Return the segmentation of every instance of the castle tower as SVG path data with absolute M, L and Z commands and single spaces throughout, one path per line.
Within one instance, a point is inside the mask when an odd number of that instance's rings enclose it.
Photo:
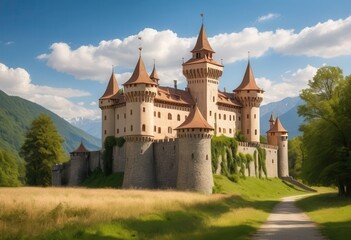
M 213 180 L 211 162 L 211 139 L 213 135 L 213 127 L 209 125 L 202 115 L 196 104 L 187 118 L 180 126 L 176 128 L 179 141 L 179 157 L 177 183 L 177 189 L 182 190 L 187 190 L 196 191 L 208 194 L 212 194 Z
M 218 89 L 219 79 L 222 75 L 223 71 L 223 66 L 215 61 L 213 57 L 214 52 L 208 41 L 204 25 L 202 24 L 195 47 L 191 52 L 193 57 L 182 65 L 183 69 L 183 74 L 187 80 L 187 86 L 194 100 L 198 102 L 198 107 L 202 115 L 208 123 L 214 126 L 215 120 L 215 114 L 217 107 Z
M 140 56 L 134 71 L 131 77 L 124 85 L 126 101 L 126 132 L 125 136 L 126 142 L 126 159 L 125 172 L 123 184 L 123 188 L 155 188 L 155 176 L 153 156 L 154 122 L 154 118 L 153 114 L 154 110 L 154 101 L 157 91 L 157 84 L 153 81 L 150 78 L 146 71 L 144 63 L 140 51 Z
M 115 123 L 115 119 L 114 115 L 115 115 L 114 105 L 114 101 L 112 98 L 119 90 L 119 89 L 115 75 L 113 70 L 108 84 L 105 92 L 101 98 L 99 100 L 99 106 L 102 111 L 102 148 L 104 148 L 104 143 L 107 136 L 114 136 Z
M 158 82 L 159 80 L 159 79 L 156 69 L 155 62 L 153 68 L 151 75 L 150 73 L 150 79 L 156 83 L 158 87 L 159 84 Z
M 73 186 L 77 186 L 81 184 L 86 178 L 88 174 L 89 164 L 89 150 L 87 150 L 83 144 L 84 143 L 81 143 L 76 150 L 70 153 L 70 160 L 71 158 L 70 165 L 70 173 L 68 183 L 68 185 Z
M 272 128 L 275 122 L 275 120 L 273 115 L 272 113 L 269 120 L 270 126 L 270 130 Z
M 277 118 L 274 124 L 267 133 L 268 144 L 272 145 L 277 146 L 279 147 L 278 152 L 278 176 L 280 177 L 284 177 L 289 176 L 288 155 L 288 132 L 282 125 L 278 117 Z
M 260 111 L 259 107 L 263 99 L 263 93 L 264 91 L 257 86 L 249 60 L 244 77 L 239 87 L 234 90 L 235 98 L 243 105 L 242 110 L 241 116 L 242 128 L 242 132 L 245 138 L 245 141 L 250 142 L 260 142 Z

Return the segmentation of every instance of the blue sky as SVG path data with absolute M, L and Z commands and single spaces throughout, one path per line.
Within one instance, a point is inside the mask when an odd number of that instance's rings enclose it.
M 168 1 L 95 0 L 55 1 L 33 0 L 0 0 L 0 89 L 11 95 L 17 95 L 40 104 L 67 119 L 78 117 L 95 118 L 101 116 L 96 102 L 103 93 L 111 73 L 111 66 L 116 64 L 115 71 L 120 85 L 126 81 L 133 70 L 138 57 L 138 47 L 142 44 L 144 61 L 150 73 L 155 58 L 158 73 L 161 79 L 159 84 L 172 86 L 173 79 L 178 79 L 181 89 L 186 86 L 181 70 L 182 58 L 188 59 L 201 25 L 200 13 L 205 13 L 204 23 L 212 47 L 216 52 L 214 58 L 225 63 L 224 73 L 220 81 L 220 90 L 232 91 L 241 81 L 246 68 L 248 51 L 250 51 L 251 63 L 258 85 L 266 90 L 264 103 L 280 100 L 288 96 L 297 96 L 302 88 L 305 88 L 317 69 L 324 65 L 340 66 L 346 75 L 351 74 L 351 1 L 280 1 L 276 0 L 254 1 L 210 1 L 206 0 Z

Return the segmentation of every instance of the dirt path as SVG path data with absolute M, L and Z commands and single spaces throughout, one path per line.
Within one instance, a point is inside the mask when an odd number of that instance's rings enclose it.
M 298 208 L 294 204 L 295 200 L 302 196 L 293 196 L 289 197 L 283 198 L 281 202 L 274 208 L 271 214 L 267 220 L 253 237 L 253 240 L 301 240 L 325 240 L 326 238 L 322 236 L 320 232 L 315 223 L 311 221 L 309 217 Z

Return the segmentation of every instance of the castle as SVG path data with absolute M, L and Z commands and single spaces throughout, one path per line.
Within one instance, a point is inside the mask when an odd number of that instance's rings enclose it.
M 113 147 L 113 172 L 124 172 L 123 188 L 172 188 L 212 193 L 213 181 L 211 163 L 211 139 L 213 135 L 233 137 L 238 130 L 243 134 L 245 141 L 239 144 L 238 151 L 247 154 L 254 154 L 257 144 L 266 149 L 266 161 L 267 177 L 283 177 L 288 176 L 288 132 L 284 129 L 278 117 L 275 121 L 271 115 L 270 124 L 270 129 L 267 133 L 268 145 L 260 144 L 260 105 L 263 99 L 263 90 L 257 86 L 249 61 L 242 82 L 231 93 L 219 91 L 218 86 L 223 70 L 223 65 L 219 63 L 213 58 L 215 53 L 209 43 L 203 23 L 196 42 L 191 52 L 193 57 L 182 64 L 183 73 L 186 78 L 187 86 L 185 90 L 178 89 L 176 80 L 173 88 L 160 86 L 155 63 L 150 76 L 146 71 L 141 52 L 133 73 L 129 80 L 124 83 L 124 90 L 120 89 L 113 71 L 105 92 L 99 100 L 99 106 L 102 112 L 102 139 L 103 145 L 107 136 L 112 136 L 125 139 L 124 145 Z M 76 151 L 71 153 L 71 160 L 69 164 L 53 166 L 53 185 L 77 185 L 82 182 L 89 172 L 103 164 L 101 152 L 90 152 L 81 144 Z M 254 168 L 253 163 L 249 168 Z

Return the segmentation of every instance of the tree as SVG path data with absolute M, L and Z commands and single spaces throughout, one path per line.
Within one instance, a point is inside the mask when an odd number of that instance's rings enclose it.
M 25 141 L 21 149 L 21 155 L 24 159 L 26 163 L 26 176 L 27 184 L 32 185 L 38 185 L 47 186 L 51 185 L 52 166 L 57 163 L 63 162 L 66 158 L 65 153 L 62 146 L 63 140 L 57 131 L 50 117 L 46 115 L 42 114 L 35 119 L 33 121 L 30 129 L 26 132 Z
M 18 181 L 19 175 L 18 166 L 17 166 L 15 158 L 9 153 L 4 150 L 0 149 L 0 186 L 5 186 L 9 187 L 18 186 L 20 185 L 19 179 Z
M 297 179 L 301 179 L 301 170 L 304 157 L 304 152 L 301 137 L 296 137 L 290 140 L 289 139 L 288 150 L 289 169 L 289 173 L 293 178 Z
M 346 113 L 351 113 L 350 106 L 344 105 L 351 101 L 351 86 L 350 77 L 344 78 L 341 69 L 337 67 L 326 66 L 319 69 L 313 79 L 308 84 L 308 88 L 303 90 L 300 96 L 306 103 L 300 106 L 298 110 L 299 114 L 305 118 L 305 123 L 299 128 L 304 132 L 302 140 L 306 155 L 303 162 L 302 169 L 302 176 L 307 182 L 317 184 L 337 184 L 339 191 L 339 195 L 347 195 L 351 196 L 351 170 L 350 149 L 351 137 L 350 133 L 351 129 L 350 114 L 348 118 Z

